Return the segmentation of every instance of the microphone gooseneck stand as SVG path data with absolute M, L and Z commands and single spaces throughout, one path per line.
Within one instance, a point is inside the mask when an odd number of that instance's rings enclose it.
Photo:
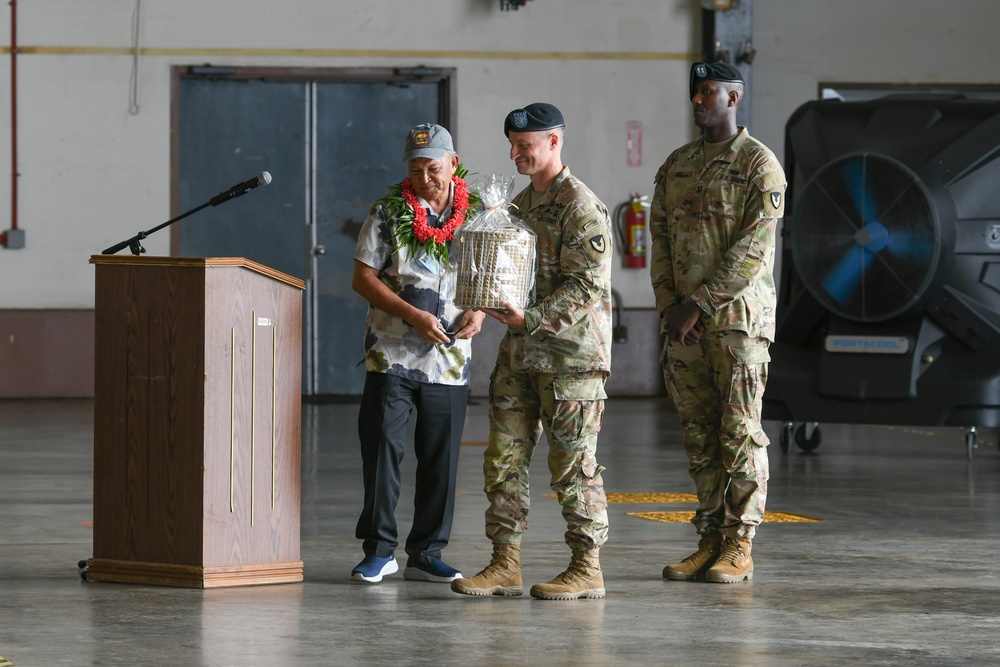
M 264 171 L 257 176 L 233 187 L 217 195 L 208 201 L 147 231 L 141 231 L 134 236 L 116 244 L 102 251 L 106 255 L 114 254 L 128 247 L 134 256 L 147 252 L 140 242 L 153 233 L 209 206 L 215 206 L 240 196 L 261 185 L 267 185 L 271 180 L 270 172 Z

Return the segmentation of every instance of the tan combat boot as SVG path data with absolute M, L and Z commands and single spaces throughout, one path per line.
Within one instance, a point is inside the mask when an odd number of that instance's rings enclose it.
M 468 595 L 485 596 L 495 595 L 502 596 L 522 596 L 522 583 L 519 559 L 520 544 L 494 544 L 491 562 L 480 573 L 470 578 L 460 578 L 451 582 L 451 588 L 454 592 Z
M 703 578 L 705 572 L 716 560 L 720 552 L 722 540 L 719 532 L 714 530 L 701 535 L 699 542 L 698 550 L 677 564 L 668 565 L 662 570 L 663 578 L 674 580 L 699 580 Z
M 605 594 L 604 582 L 598 556 L 599 550 L 595 549 L 584 552 L 574 552 L 570 564 L 566 570 L 549 582 L 534 585 L 530 590 L 530 595 L 536 599 L 559 600 L 571 600 L 581 598 L 603 598 Z
M 752 540 L 747 537 L 726 537 L 723 541 L 722 548 L 717 560 L 707 571 L 705 575 L 705 581 L 715 583 L 737 583 L 752 580 L 753 576 L 753 564 L 751 556 Z

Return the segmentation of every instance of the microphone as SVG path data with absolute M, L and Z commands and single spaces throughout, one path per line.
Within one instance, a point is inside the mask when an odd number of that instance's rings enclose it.
M 271 176 L 268 171 L 263 171 L 255 177 L 234 186 L 212 198 L 209 203 L 213 206 L 217 206 L 223 203 L 247 193 L 251 190 L 262 185 L 268 185 L 271 181 Z
M 146 252 L 140 242 L 151 234 L 192 214 L 205 208 L 210 205 L 215 206 L 240 196 L 261 185 L 268 185 L 271 181 L 271 175 L 266 171 L 262 171 L 256 177 L 236 185 L 212 198 L 210 201 L 206 202 L 147 231 L 141 231 L 135 236 L 127 240 L 105 249 L 102 254 L 114 254 L 127 246 L 135 256 Z

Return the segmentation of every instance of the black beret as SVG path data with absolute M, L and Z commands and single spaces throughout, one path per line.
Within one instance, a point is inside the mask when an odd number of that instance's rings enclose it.
M 694 97 L 696 87 L 698 82 L 708 80 L 744 83 L 744 79 L 739 69 L 734 65 L 720 61 L 712 63 L 700 62 L 694 63 L 691 68 L 689 89 L 690 97 Z
M 543 131 L 565 126 L 562 114 L 555 106 L 547 103 L 532 103 L 521 109 L 516 109 L 510 112 L 505 118 L 504 129 L 505 136 L 509 137 L 510 131 L 523 132 Z

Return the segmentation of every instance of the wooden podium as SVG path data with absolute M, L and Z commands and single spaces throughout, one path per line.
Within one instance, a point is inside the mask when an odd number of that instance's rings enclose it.
M 201 588 L 302 581 L 304 565 L 300 559 L 300 514 L 302 281 L 243 258 L 187 258 L 96 255 L 89 261 L 96 266 L 96 342 L 94 445 L 94 549 L 85 576 L 91 580 Z

